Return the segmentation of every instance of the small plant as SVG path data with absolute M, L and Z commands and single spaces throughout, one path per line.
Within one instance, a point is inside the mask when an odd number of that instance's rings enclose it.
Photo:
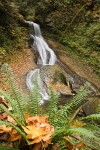
M 0 124 L 0 134 L 4 133 L 8 133 L 10 138 L 9 137 L 9 141 L 19 141 L 19 145 L 22 147 L 19 146 L 19 149 L 25 149 L 26 145 L 28 145 L 28 146 L 27 150 L 37 148 L 41 150 L 46 148 L 47 147 L 55 147 L 55 145 L 58 145 L 58 150 L 62 150 L 66 149 L 71 150 L 82 149 L 86 149 L 90 150 L 94 149 L 98 150 L 99 144 L 100 129 L 98 125 L 96 124 L 95 120 L 99 120 L 100 118 L 100 114 L 93 114 L 89 116 L 80 118 L 76 116 L 81 108 L 79 106 L 84 98 L 90 93 L 87 89 L 88 89 L 88 86 L 86 85 L 80 89 L 78 94 L 75 96 L 73 98 L 69 103 L 65 105 L 60 109 L 58 109 L 58 96 L 52 91 L 50 91 L 51 98 L 50 99 L 48 107 L 47 112 L 44 112 L 39 104 L 40 95 L 39 94 L 38 89 L 37 87 L 35 91 L 32 91 L 30 95 L 28 95 L 21 93 L 17 85 L 13 76 L 12 72 L 6 64 L 5 68 L 5 72 L 8 77 L 7 79 L 9 84 L 10 92 L 9 94 L 1 89 L 0 90 L 0 94 L 4 96 L 0 102 L 0 119 L 1 117 Z M 52 141 L 53 145 L 51 143 Z

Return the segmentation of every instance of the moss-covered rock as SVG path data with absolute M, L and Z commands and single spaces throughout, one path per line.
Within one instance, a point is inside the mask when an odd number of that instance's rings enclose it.
M 56 65 L 47 65 L 40 68 L 40 75 L 42 80 L 48 88 L 52 88 L 50 89 L 54 90 L 59 93 L 66 95 L 73 95 L 69 82 L 70 80 L 69 76 L 65 71 L 64 69 L 59 66 L 60 65 L 54 64 Z

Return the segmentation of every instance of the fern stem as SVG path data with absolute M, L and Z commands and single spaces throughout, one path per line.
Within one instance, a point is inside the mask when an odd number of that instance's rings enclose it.
M 7 109 L 4 105 L 0 104 L 0 108 L 1 108 L 10 116 L 15 120 L 18 125 L 22 126 L 22 125 L 14 115 Z
M 14 123 L 2 121 L 0 119 L 0 125 L 12 126 L 10 127 L 12 127 L 22 135 L 28 144 L 29 144 L 29 142 L 26 137 L 26 134 L 25 133 L 21 131 L 21 129 L 13 124 Z

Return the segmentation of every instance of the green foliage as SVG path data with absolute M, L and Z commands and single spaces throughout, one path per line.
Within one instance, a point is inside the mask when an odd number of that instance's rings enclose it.
M 57 96 L 53 93 L 51 91 L 51 99 L 49 105 L 48 113 L 47 113 L 50 119 L 50 123 L 55 127 L 55 131 L 52 137 L 53 139 L 53 143 L 59 143 L 61 150 L 64 149 L 66 149 L 66 140 L 64 140 L 64 137 L 70 137 L 68 136 L 74 137 L 74 134 L 80 137 L 78 140 L 76 136 L 76 139 L 72 138 L 70 141 L 70 143 L 73 143 L 73 145 L 76 143 L 80 142 L 78 141 L 83 141 L 86 145 L 87 148 L 91 148 L 91 150 L 95 146 L 92 146 L 97 144 L 95 143 L 99 143 L 98 137 L 100 136 L 100 133 L 97 134 L 97 130 L 100 130 L 99 126 L 95 124 L 97 123 L 92 121 L 95 120 L 99 120 L 100 118 L 100 114 L 95 114 L 82 118 L 73 118 L 73 115 L 76 111 L 79 106 L 79 105 L 86 96 L 90 93 L 87 89 L 88 89 L 88 85 L 86 84 L 85 86 L 80 89 L 78 94 L 74 97 L 73 98 L 69 103 L 65 105 L 60 109 L 58 109 L 57 104 L 58 106 Z M 88 119 L 91 120 L 84 125 L 84 123 Z M 77 127 L 77 119 L 79 119 L 79 124 Z M 73 126 L 73 122 L 75 122 L 76 120 L 76 126 Z M 87 137 L 89 142 L 86 142 Z M 92 144 L 91 140 L 95 142 Z M 96 149 L 98 150 L 98 146 L 96 146 Z M 86 120 L 83 122 L 84 121 L 81 120 Z M 83 127 L 80 126 L 83 125 Z
M 73 98 L 70 102 L 70 103 L 65 105 L 61 111 L 61 114 L 66 115 L 67 113 L 67 115 L 71 113 L 72 111 L 73 113 L 73 110 L 76 106 L 79 107 L 79 103 L 80 105 L 83 100 L 90 92 L 91 91 L 87 90 L 88 85 L 84 85 L 86 86 L 80 88 L 80 90 L 79 90 L 77 95 L 74 97 Z
M 58 110 L 57 106 L 58 102 L 58 96 L 52 91 L 50 91 L 50 99 L 48 107 L 48 114 L 50 122 L 54 125 L 56 117 L 56 114 Z
M 26 137 L 26 134 L 21 130 L 23 129 L 21 129 L 13 124 L 14 123 L 2 121 L 0 119 L 0 125 L 4 125 L 13 127 L 14 129 L 20 133 L 23 137 L 23 139 L 24 137 L 28 144 L 28 141 Z M 3 108 L 4 110 L 4 107 Z
M 13 78 L 13 73 L 10 69 L 6 63 L 3 67 L 4 67 L 5 73 L 3 73 L 7 75 L 6 76 L 10 92 L 10 95 L 7 95 L 6 92 L 5 92 L 2 90 L 0 91 L 5 97 L 6 98 L 8 99 L 10 104 L 13 109 L 14 113 L 18 115 L 19 113 L 19 118 L 22 123 L 24 123 L 24 119 L 23 110 L 25 110 L 24 102 L 25 104 L 24 100 L 25 101 L 22 96 L 21 91 L 20 93 L 19 88 L 16 82 L 15 81 L 14 76 Z
M 84 128 L 72 128 L 67 131 L 68 132 L 72 134 L 73 133 L 77 134 L 77 132 L 79 136 L 80 135 L 90 138 L 98 140 L 97 139 L 97 137 L 93 134 L 94 133 Z
M 4 53 L 4 49 L 5 51 L 5 56 L 7 56 L 7 53 L 12 54 L 17 48 L 17 50 L 21 50 L 23 47 L 24 42 L 25 38 L 25 32 L 26 32 L 24 28 L 22 27 L 20 27 L 20 22 L 23 22 L 23 18 L 21 14 L 19 14 L 18 6 L 15 0 L 7 1 L 9 0 L 1 0 L 0 3 L 0 40 L 1 38 L 0 43 L 0 55 L 4 56 L 1 54 Z M 2 57 L 0 61 L 0 62 L 4 63 L 4 57 Z M 6 59 L 5 60 L 6 62 Z
M 99 50 L 100 44 L 99 40 L 100 32 L 99 33 L 100 28 L 99 23 L 93 23 L 88 26 L 87 23 L 80 23 L 79 25 L 74 27 L 73 29 L 73 33 L 68 33 L 66 37 L 66 34 L 63 38 L 62 42 L 65 46 L 69 48 L 73 51 L 79 55 L 77 56 L 81 56 L 83 60 L 84 60 L 89 64 L 90 64 L 95 72 L 96 73 L 99 75 L 100 74 L 99 69 L 100 63 L 100 59 Z
M 28 103 L 29 105 L 28 109 L 29 108 L 28 112 L 30 112 L 30 114 L 34 116 L 37 115 L 41 115 L 42 111 L 42 107 L 40 105 L 41 97 L 39 91 L 39 89 L 36 85 L 33 91 L 32 89 L 30 92 L 29 101 Z
M 20 149 L 10 147 L 4 146 L 0 146 L 0 150 L 18 150 Z
M 7 81 L 9 92 L 10 93 L 6 93 L 4 90 L 0 89 L 0 93 L 3 95 L 4 95 L 5 98 L 8 102 L 11 107 L 12 107 L 13 113 L 18 115 L 20 120 L 20 121 L 24 123 L 24 114 L 30 113 L 36 115 L 36 114 L 39 115 L 40 111 L 39 107 L 40 107 L 39 99 L 41 98 L 39 92 L 38 88 L 36 86 L 36 89 L 30 93 L 30 95 L 26 93 L 24 93 L 22 92 L 17 84 L 17 83 L 13 75 L 13 73 L 11 69 L 8 65 L 9 64 L 4 64 L 2 68 L 4 76 Z
M 89 119 L 96 120 L 100 120 L 100 114 L 94 114 L 90 115 L 84 118 L 85 119 Z
M 72 115 L 73 110 L 75 111 L 76 109 L 74 108 L 77 108 L 85 97 L 90 93 L 86 88 L 87 87 L 82 87 L 79 91 L 79 93 L 74 97 L 73 98 L 69 103 L 64 105 L 62 109 L 58 110 L 57 103 L 58 105 L 58 100 L 57 95 L 56 95 L 52 93 L 51 94 L 51 98 L 48 110 L 48 114 L 50 119 L 50 122 L 58 129 L 62 127 L 63 128 L 67 123 L 68 121 L 69 123 L 69 117 L 68 117 L 71 113 Z M 71 121 L 71 118 L 70 119 Z

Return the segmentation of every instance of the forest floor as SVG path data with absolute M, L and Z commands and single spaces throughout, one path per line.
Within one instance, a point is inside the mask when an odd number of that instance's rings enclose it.
M 48 40 L 49 45 L 52 47 L 56 54 L 58 58 L 60 58 L 61 61 L 68 65 L 71 69 L 72 70 L 78 74 L 80 76 L 85 78 L 89 81 L 96 85 L 96 86 L 100 88 L 100 78 L 95 74 L 91 68 L 91 67 L 86 64 L 82 64 L 84 63 L 78 59 L 72 55 L 71 54 L 69 51 L 64 51 L 61 45 L 55 42 L 56 41 Z M 23 79 L 25 79 L 26 76 L 28 72 L 37 67 L 36 62 L 35 64 L 36 59 L 34 54 L 31 49 L 27 48 L 23 48 L 25 49 L 22 51 L 17 51 L 11 56 L 10 57 L 9 61 L 8 63 L 14 72 L 14 75 L 16 79 L 20 86 L 20 87 L 23 85 L 19 83 L 21 83 Z M 6 88 L 5 84 L 0 85 L 2 86 L 5 91 L 6 89 Z M 2 81 L 2 78 L 1 79 Z

